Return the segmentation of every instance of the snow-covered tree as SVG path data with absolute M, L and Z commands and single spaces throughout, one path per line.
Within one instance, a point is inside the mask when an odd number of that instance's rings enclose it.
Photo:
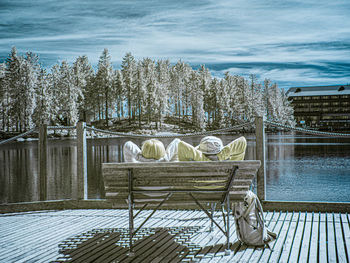
M 145 72 L 147 72 L 143 65 L 144 61 L 139 61 L 137 65 L 135 83 L 135 104 L 138 117 L 139 128 L 141 129 L 143 115 L 146 107 L 145 102 L 146 104 L 146 99 L 147 89 L 146 91 L 147 80 L 145 76 L 144 77 Z
M 113 89 L 115 92 L 115 99 L 117 104 L 116 109 L 119 120 L 123 117 L 124 117 L 124 89 L 123 91 L 124 85 L 123 76 L 121 71 L 119 70 L 115 70 L 114 74 L 113 83 Z
M 60 66 L 59 71 L 58 94 L 58 102 L 60 106 L 59 117 L 62 124 L 68 125 L 75 125 L 79 119 L 79 99 L 83 96 L 81 90 L 76 85 L 76 80 L 75 82 L 73 71 L 66 61 L 63 61 Z
M 189 99 L 190 98 L 188 85 L 190 73 L 191 69 L 189 65 L 180 60 L 171 70 L 171 91 L 170 89 L 171 95 L 171 102 L 174 106 L 175 114 L 178 118 L 179 125 L 181 121 L 181 115 L 183 122 L 185 119 L 185 115 L 187 112 L 189 104 L 190 104 Z
M 111 63 L 111 58 L 107 49 L 105 49 L 100 57 L 98 65 L 98 70 L 96 74 L 95 85 L 97 85 L 98 90 L 102 93 L 103 97 L 104 109 L 105 115 L 106 125 L 108 128 L 109 117 L 110 113 L 114 113 L 113 112 L 115 104 L 115 98 L 113 88 L 113 71 Z
M 49 88 L 49 93 L 51 96 L 52 103 L 50 109 L 50 113 L 51 119 L 50 123 L 51 125 L 62 124 L 62 122 L 60 119 L 60 113 L 62 106 L 63 105 L 60 105 L 61 100 L 59 99 L 61 95 L 60 88 L 60 65 L 56 64 L 52 66 L 51 71 L 48 75 Z
M 24 104 L 23 113 L 23 117 L 22 117 L 24 125 L 24 130 L 32 128 L 34 123 L 32 118 L 36 104 L 36 100 L 35 95 L 36 95 L 35 90 L 38 84 L 38 77 L 40 73 L 39 57 L 35 54 L 27 51 L 24 66 L 24 81 L 23 85 L 24 99 L 23 106 Z
M 169 102 L 170 80 L 170 64 L 169 60 L 160 60 L 158 61 L 157 62 L 156 69 L 158 78 L 157 81 L 158 85 L 157 86 L 157 90 L 158 104 L 157 113 L 159 125 L 161 128 L 163 115 L 166 115 L 169 111 Z
M 136 64 L 135 59 L 132 55 L 131 53 L 127 53 L 124 57 L 122 61 L 122 67 L 121 71 L 123 76 L 124 83 L 124 87 L 125 95 L 127 100 L 128 114 L 129 118 L 129 122 L 131 125 L 132 112 L 132 108 L 134 101 L 133 102 L 135 92 L 135 88 L 136 68 Z
M 87 56 L 81 56 L 76 59 L 73 65 L 73 71 L 75 82 L 77 88 L 82 91 L 82 96 L 78 97 L 79 102 L 78 103 L 80 106 L 79 111 L 82 115 L 84 121 L 87 121 L 86 114 L 88 111 L 93 112 L 94 108 L 95 98 L 95 87 L 93 82 L 94 78 L 94 71 L 91 65 L 88 60 Z
M 32 116 L 35 104 L 35 94 L 34 90 L 37 82 L 37 74 L 39 69 L 38 58 L 35 54 L 28 52 L 25 58 L 22 56 L 17 54 L 17 49 L 13 47 L 9 56 L 6 60 L 6 71 L 4 81 L 5 89 L 6 91 L 5 96 L 7 111 L 9 119 L 8 124 L 10 126 L 15 126 L 16 131 L 24 131 L 33 127 Z
M 250 75 L 250 84 L 251 98 L 250 102 L 251 104 L 250 109 L 251 107 L 251 115 L 249 116 L 249 120 L 252 121 L 255 117 L 256 116 L 263 116 L 264 112 L 263 90 L 262 86 L 258 81 L 256 76 L 254 75 Z
M 5 102 L 4 106 L 6 107 L 7 116 L 7 120 L 5 121 L 7 125 L 8 130 L 15 126 L 17 131 L 19 131 L 20 120 L 21 110 L 21 100 L 20 102 L 21 94 L 21 82 L 22 78 L 21 74 L 22 74 L 21 70 L 23 66 L 24 62 L 24 58 L 18 55 L 16 47 L 13 47 L 9 56 L 6 60 L 6 66 L 5 83 L 7 94 L 6 94 Z
M 204 115 L 203 102 L 204 99 L 203 94 L 204 94 L 203 89 L 203 85 L 205 81 L 201 75 L 201 70 L 200 72 L 192 71 L 190 77 L 189 81 L 190 85 L 190 89 L 192 116 L 192 122 L 193 126 L 200 130 L 204 130 L 205 113 Z
M 282 124 L 288 125 L 294 127 L 296 124 L 296 122 L 293 116 L 294 116 L 294 109 L 292 105 L 291 106 L 291 101 L 289 101 L 287 96 L 284 90 L 280 90 L 281 94 L 282 106 L 283 104 L 282 109 L 283 109 L 280 113 L 280 114 L 279 118 Z
M 283 90 L 279 89 L 276 83 L 271 84 L 271 80 L 265 79 L 264 84 L 264 98 L 266 105 L 266 114 L 268 119 L 284 124 L 294 126 L 295 122 L 293 116 L 293 109 L 290 104 Z
M 159 106 L 159 101 L 157 91 L 157 84 L 158 86 L 157 79 L 156 70 L 154 61 L 149 58 L 144 58 L 141 63 L 143 71 L 143 75 L 145 88 L 145 94 L 144 92 L 145 101 L 144 99 L 147 119 L 147 122 L 150 123 L 153 115 L 157 115 L 155 113 L 155 109 L 160 107 Z
M 5 81 L 6 67 L 5 63 L 0 63 L 0 108 L 1 122 L 1 126 L 3 131 L 8 128 L 8 111 L 7 113 L 8 108 L 7 104 L 8 92 L 7 86 Z
M 52 102 L 53 97 L 52 96 L 50 92 L 50 89 L 48 76 L 45 70 L 43 69 L 42 68 L 38 76 L 38 81 L 35 90 L 36 105 L 33 114 L 33 120 L 37 127 L 43 124 L 49 124 L 52 118 L 51 114 L 52 114 L 51 108 L 53 103 Z

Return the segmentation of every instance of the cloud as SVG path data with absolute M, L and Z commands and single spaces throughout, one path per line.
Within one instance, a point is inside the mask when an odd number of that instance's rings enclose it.
M 150 57 L 154 59 L 170 59 L 173 63 L 179 59 L 192 64 L 204 64 L 220 65 L 233 62 L 240 71 L 246 73 L 246 70 L 261 72 L 282 83 L 287 76 L 290 83 L 294 77 L 296 83 L 303 80 L 303 75 L 311 83 L 322 81 L 327 85 L 344 79 L 350 67 L 344 66 L 336 70 L 331 67 L 332 63 L 344 64 L 350 60 L 349 48 L 350 44 L 350 4 L 348 0 L 329 1 L 324 0 L 284 1 L 268 0 L 264 1 L 256 0 L 217 0 L 200 1 L 144 0 L 127 1 L 101 0 L 97 2 L 92 0 L 72 1 L 36 0 L 24 2 L 17 0 L 2 0 L 0 4 L 0 61 L 6 57 L 12 46 L 16 46 L 20 52 L 31 51 L 37 52 L 48 66 L 58 60 L 66 59 L 71 62 L 80 55 L 87 55 L 92 63 L 96 64 L 100 55 L 104 48 L 109 48 L 114 63 L 119 63 L 126 52 L 132 52 L 136 58 Z M 266 67 L 271 62 L 275 68 L 271 69 Z M 253 68 L 246 68 L 247 63 Z

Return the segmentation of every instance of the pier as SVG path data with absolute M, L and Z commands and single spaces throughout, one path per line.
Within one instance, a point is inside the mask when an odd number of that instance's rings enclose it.
M 128 213 L 125 207 L 114 207 L 112 203 L 102 200 L 87 199 L 86 132 L 91 131 L 116 135 L 121 134 L 91 128 L 82 123 L 78 123 L 77 127 L 71 127 L 67 129 L 76 129 L 77 139 L 77 172 L 72 187 L 75 196 L 69 200 L 47 200 L 47 129 L 63 129 L 43 126 L 39 130 L 39 146 L 40 202 L 32 202 L 0 205 L 0 245 L 0 262 L 190 262 L 194 261 L 207 262 L 349 262 L 350 242 L 350 219 L 348 213 L 350 209 L 350 203 L 342 203 L 278 201 L 266 201 L 266 172 L 263 164 L 257 175 L 257 193 L 263 205 L 266 219 L 269 229 L 278 234 L 277 240 L 271 243 L 271 250 L 267 248 L 263 249 L 241 245 L 237 240 L 235 230 L 231 234 L 231 255 L 225 257 L 224 248 L 224 237 L 217 234 L 218 229 L 214 228 L 214 232 L 209 232 L 210 222 L 203 212 L 196 210 L 159 210 L 135 238 L 136 251 L 134 257 L 128 257 L 127 239 Z M 255 123 L 256 135 L 256 158 L 265 164 L 265 125 L 273 123 L 258 117 Z M 144 210 L 137 220 L 145 219 L 152 211 Z M 336 136 L 348 136 L 343 134 L 319 132 L 321 135 Z M 296 128 L 300 132 L 310 133 L 314 132 Z M 231 221 L 231 229 L 235 229 L 234 220 Z M 276 123 L 275 127 L 287 128 Z

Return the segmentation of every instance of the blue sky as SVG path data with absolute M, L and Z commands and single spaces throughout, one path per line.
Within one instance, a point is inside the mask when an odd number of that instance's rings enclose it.
M 104 48 L 108 48 L 117 68 L 126 52 L 131 52 L 138 59 L 149 57 L 156 59 L 169 59 L 173 63 L 180 59 L 194 66 L 204 64 L 209 67 L 213 75 L 220 77 L 225 71 L 242 75 L 256 74 L 260 79 L 269 78 L 281 87 L 341 84 L 350 83 L 350 0 L 318 1 L 306 0 L 302 1 L 254 0 L 183 1 L 163 0 L 151 1 L 133 0 L 129 1 L 107 0 L 54 1 L 50 0 L 0 0 L 0 62 L 8 56 L 12 46 L 16 46 L 19 52 L 31 51 L 38 54 L 43 65 L 49 67 L 62 60 L 73 62 L 78 56 L 87 55 L 92 64 L 96 64 Z

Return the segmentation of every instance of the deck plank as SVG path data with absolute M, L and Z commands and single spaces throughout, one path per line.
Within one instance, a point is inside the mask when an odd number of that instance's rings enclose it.
M 308 261 L 308 257 L 310 244 L 311 237 L 312 223 L 312 213 L 306 213 L 305 216 L 305 221 L 304 226 L 301 243 L 299 251 L 298 260 L 298 262 L 305 263 Z
M 315 213 L 313 212 L 312 214 L 310 230 L 310 243 L 308 249 L 308 257 L 307 259 L 309 263 L 312 263 L 317 262 L 317 261 L 319 257 L 318 252 L 319 254 L 318 244 L 318 240 L 319 218 L 319 213 Z
M 342 230 L 342 227 L 339 213 L 333 215 L 334 217 L 334 221 L 333 219 L 334 224 L 335 234 L 336 247 L 337 251 L 338 259 L 339 262 L 347 262 L 347 258 L 344 242 Z
M 347 262 L 350 262 L 350 221 L 348 217 L 349 216 L 345 214 L 341 214 L 340 218 L 341 220 L 342 232 L 343 236 L 343 240 L 345 248 L 346 258 L 347 256 Z
M 278 262 L 279 258 L 280 253 L 281 254 L 283 246 L 284 245 L 286 236 L 287 236 L 291 221 L 292 221 L 293 213 L 287 213 L 285 218 L 282 224 L 282 226 L 279 232 L 276 240 L 274 244 L 273 245 L 273 250 L 270 256 L 269 261 L 272 262 Z
M 305 230 L 306 214 L 304 213 L 300 213 L 299 220 L 296 227 L 297 227 L 296 232 L 295 230 L 295 235 L 293 239 L 293 243 L 289 256 L 289 262 L 295 263 L 298 262 L 299 258 L 299 254 L 300 248 L 303 240 L 304 228 Z
M 327 246 L 326 231 L 326 214 L 322 213 L 320 214 L 319 225 L 319 260 L 327 260 L 328 258 Z
M 328 213 L 326 214 L 327 230 L 327 237 L 328 255 L 328 262 L 338 262 L 338 258 L 336 248 L 335 234 L 333 218 L 333 214 L 332 213 Z
M 269 243 L 270 248 L 267 248 L 265 247 L 261 257 L 260 256 L 260 261 L 263 262 L 269 262 L 273 252 L 277 243 L 277 239 L 279 237 L 281 231 L 284 224 L 285 220 L 287 216 L 287 213 L 283 213 L 278 220 L 276 224 L 272 229 L 271 227 L 271 231 L 277 234 L 277 236 L 276 240 L 273 241 Z M 251 262 L 249 261 L 244 261 L 247 262 Z
M 293 212 L 293 213 L 288 214 L 280 232 L 278 239 L 277 238 L 275 246 L 270 256 L 270 262 L 278 262 L 282 258 L 282 254 L 284 253 L 288 253 L 287 248 L 286 248 L 290 242 L 289 239 L 291 240 L 293 237 L 294 232 L 295 228 L 295 223 L 298 217 L 298 214 Z M 258 261 L 254 261 L 252 262 L 256 262 Z M 289 243 L 286 242 L 288 241 Z

